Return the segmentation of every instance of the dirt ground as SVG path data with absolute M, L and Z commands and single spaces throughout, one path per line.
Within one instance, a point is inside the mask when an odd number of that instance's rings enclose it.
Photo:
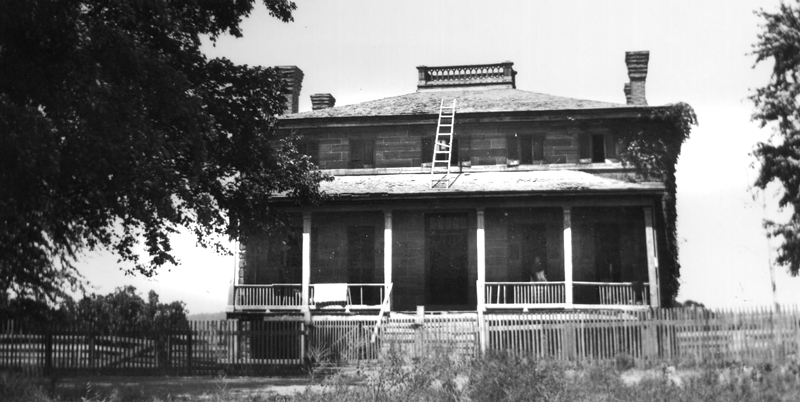
M 319 390 L 323 386 L 311 382 L 308 376 L 301 377 L 128 377 L 93 377 L 70 377 L 60 378 L 54 383 L 46 384 L 54 393 L 62 398 L 70 400 L 96 396 L 107 397 L 116 391 L 123 399 L 149 399 L 153 397 L 166 400 L 195 400 L 212 399 L 212 396 L 223 394 L 239 398 L 245 398 L 257 395 L 262 397 L 287 396 L 303 392 L 309 387 L 313 390 Z

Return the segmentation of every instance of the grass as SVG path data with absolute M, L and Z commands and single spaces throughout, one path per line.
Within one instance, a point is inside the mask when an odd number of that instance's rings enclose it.
M 222 402 L 245 401 L 292 401 L 305 402 L 328 401 L 550 401 L 644 401 L 649 402 L 672 401 L 800 401 L 800 365 L 793 363 L 783 367 L 731 365 L 725 368 L 699 368 L 675 371 L 671 368 L 639 370 L 626 363 L 578 366 L 538 360 L 500 353 L 487 355 L 479 359 L 468 359 L 440 350 L 425 358 L 413 358 L 400 351 L 389 352 L 379 363 L 366 369 L 341 371 L 326 377 L 321 384 L 308 388 L 310 376 L 302 378 L 169 378 L 165 377 L 101 378 L 83 378 L 63 379 L 55 386 L 44 380 L 9 374 L 0 374 L 0 400 L 12 402 L 22 401 L 45 402 L 68 401 L 97 402 L 120 402 L 205 401 Z M 293 393 L 289 396 L 278 394 L 276 386 Z

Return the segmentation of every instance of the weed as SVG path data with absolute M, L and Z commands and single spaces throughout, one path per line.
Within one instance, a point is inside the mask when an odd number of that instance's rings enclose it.
M 331 351 L 327 344 L 320 345 L 313 345 L 308 347 L 304 361 L 304 371 L 309 375 L 311 382 L 315 382 L 317 374 L 318 374 L 331 366 Z

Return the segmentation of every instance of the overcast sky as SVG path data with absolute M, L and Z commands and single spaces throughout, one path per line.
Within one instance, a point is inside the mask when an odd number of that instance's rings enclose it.
M 650 106 L 684 101 L 694 107 L 700 123 L 684 146 L 677 168 L 678 200 L 678 232 L 682 270 L 680 300 L 693 299 L 715 308 L 771 304 L 769 273 L 770 247 L 761 224 L 763 216 L 779 217 L 771 191 L 764 206 L 763 196 L 751 189 L 757 171 L 750 153 L 756 143 L 768 139 L 771 132 L 749 121 L 754 107 L 747 99 L 753 88 L 768 82 L 769 64 L 753 69 L 754 58 L 748 54 L 759 30 L 755 8 L 776 9 L 776 1 L 373 1 L 297 1 L 294 23 L 284 24 L 268 16 L 257 1 L 255 13 L 243 23 L 244 39 L 222 37 L 215 46 L 204 47 L 210 57 L 226 57 L 238 63 L 267 66 L 296 65 L 305 72 L 299 111 L 311 110 L 310 94 L 331 92 L 339 106 L 414 92 L 416 88 L 416 67 L 514 61 L 518 89 L 576 98 L 624 103 L 623 84 L 628 82 L 624 51 L 650 50 L 647 97 Z M 234 265 L 233 257 L 219 257 L 209 250 L 196 249 L 191 236 L 175 238 L 181 266 L 163 270 L 156 278 L 126 277 L 118 270 L 115 257 L 104 254 L 88 254 L 81 263 L 83 274 L 104 294 L 123 284 L 134 284 L 142 293 L 154 288 L 165 301 L 184 300 L 192 313 L 223 311 Z M 784 303 L 800 304 L 800 278 L 791 278 L 783 267 L 776 267 L 779 300 Z

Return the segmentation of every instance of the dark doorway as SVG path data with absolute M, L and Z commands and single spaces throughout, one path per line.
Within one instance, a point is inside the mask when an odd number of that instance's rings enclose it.
M 468 305 L 468 297 L 467 220 L 467 214 L 431 214 L 426 216 L 427 280 L 427 304 L 436 306 L 455 305 Z
M 375 283 L 375 228 L 372 226 L 351 226 L 347 228 L 348 244 L 348 283 L 352 284 L 361 283 Z M 355 287 L 351 286 L 350 302 L 357 305 L 364 304 L 379 304 L 380 300 L 379 289 L 372 287 Z
M 595 269 L 597 281 L 602 282 L 620 282 L 622 277 L 621 272 L 621 263 L 620 246 L 619 242 L 620 234 L 619 226 L 615 224 L 597 224 L 595 228 L 594 248 L 595 256 Z

